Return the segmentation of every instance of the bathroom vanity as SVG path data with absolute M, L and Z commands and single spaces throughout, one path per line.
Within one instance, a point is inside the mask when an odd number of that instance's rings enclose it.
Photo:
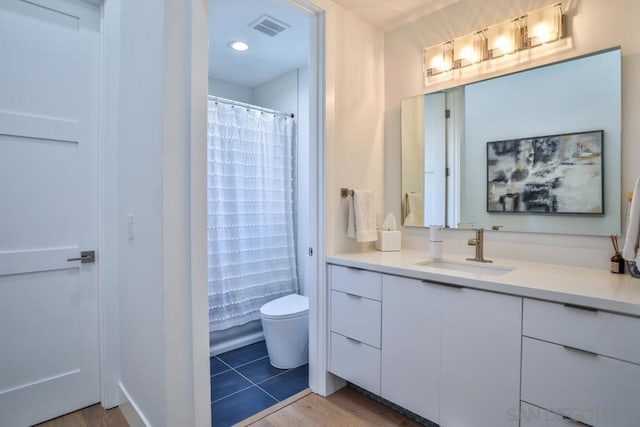
M 611 275 L 609 271 L 498 259 L 491 266 L 469 262 L 461 255 L 447 255 L 438 264 L 429 260 L 425 251 L 405 250 L 399 252 L 368 252 L 327 257 L 330 288 L 330 334 L 329 369 L 332 373 L 442 426 L 539 426 L 584 425 L 614 427 L 635 427 L 640 417 L 640 282 L 626 275 Z

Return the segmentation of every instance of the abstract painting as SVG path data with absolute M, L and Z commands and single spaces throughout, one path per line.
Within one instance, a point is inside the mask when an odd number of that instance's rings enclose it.
M 487 142 L 487 211 L 491 212 L 604 215 L 603 192 L 603 130 Z

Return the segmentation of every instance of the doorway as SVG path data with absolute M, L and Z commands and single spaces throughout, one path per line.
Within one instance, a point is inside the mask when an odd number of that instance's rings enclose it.
M 248 0 L 244 1 L 212 0 L 210 15 L 210 43 L 209 94 L 239 106 L 262 108 L 293 114 L 296 121 L 296 146 L 297 164 L 295 193 L 297 201 L 295 228 L 297 269 L 299 281 L 299 293 L 311 297 L 315 301 L 313 294 L 316 290 L 318 266 L 317 261 L 318 221 L 317 208 L 318 187 L 317 166 L 317 72 L 311 68 L 317 67 L 317 57 L 310 68 L 309 56 L 317 55 L 317 51 L 310 52 L 312 30 L 316 28 L 317 11 L 311 12 L 300 7 L 298 2 L 287 0 Z M 235 370 L 235 366 L 220 364 L 229 355 L 249 349 L 265 349 L 260 320 L 256 319 L 239 326 L 211 333 L 212 379 L 213 402 L 221 398 L 216 392 L 216 379 L 220 383 Z M 248 43 L 248 50 L 240 52 L 229 49 L 234 40 Z M 250 378 L 244 378 L 254 385 L 239 386 L 239 392 L 249 393 L 253 386 L 260 390 L 260 382 L 256 383 Z M 266 353 L 259 356 L 265 359 Z

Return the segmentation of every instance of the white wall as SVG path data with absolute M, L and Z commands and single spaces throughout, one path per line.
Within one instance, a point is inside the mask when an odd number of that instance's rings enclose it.
M 467 80 L 448 81 L 425 88 L 421 72 L 423 48 L 522 14 L 527 11 L 549 4 L 547 0 L 461 0 L 455 4 L 385 34 L 385 209 L 399 215 L 401 195 L 400 170 L 400 100 L 408 97 L 477 80 L 478 76 Z M 614 0 L 610 1 L 563 1 L 564 7 L 571 6 L 566 12 L 573 48 L 500 72 L 504 74 L 519 69 L 581 55 L 620 45 L 622 49 L 622 91 L 623 95 L 622 108 L 622 192 L 631 191 L 636 178 L 640 175 L 640 145 L 636 143 L 640 138 L 640 122 L 634 119 L 640 115 L 640 33 L 635 19 L 640 13 L 640 3 L 635 0 Z M 607 268 L 612 251 L 608 238 L 541 234 L 487 232 L 487 257 L 516 257 L 551 262 Z M 448 230 L 445 234 L 445 250 L 468 253 L 465 240 L 471 236 L 469 231 Z M 403 233 L 403 244 L 408 247 L 424 247 L 427 236 L 426 230 L 404 228 Z
M 232 100 L 248 103 L 253 103 L 253 89 L 241 85 L 210 77 L 208 80 L 208 94 Z
M 162 180 L 163 46 L 158 40 L 163 40 L 164 24 L 164 2 L 123 2 L 121 18 L 121 45 L 119 143 L 119 245 L 119 288 L 121 383 L 152 426 L 163 425 L 165 418 L 166 381 L 164 375 L 166 356 L 164 352 L 164 301 L 162 293 Z M 134 215 L 135 239 L 127 241 L 127 215 Z M 140 28 L 140 22 L 145 22 L 144 32 Z
M 327 11 L 326 20 L 326 124 L 325 147 L 326 165 L 325 180 L 326 250 L 328 254 L 372 249 L 372 244 L 359 244 L 346 236 L 347 218 L 347 199 L 340 197 L 340 187 L 374 190 L 376 194 L 376 208 L 377 224 L 381 224 L 383 211 L 384 179 L 384 41 L 384 34 L 341 6 L 335 5 Z
M 298 112 L 298 70 L 294 69 L 272 80 L 254 88 L 253 89 L 253 104 L 267 108 L 283 112 L 297 114 Z
M 199 190 L 201 199 L 207 194 L 202 185 L 191 185 L 193 170 L 200 174 L 197 178 L 205 182 L 204 160 L 194 163 L 193 158 L 206 159 L 206 118 L 201 111 L 206 111 L 207 25 L 199 16 L 208 16 L 209 0 L 173 1 L 146 0 L 135 2 L 121 1 L 120 30 L 118 193 L 120 382 L 141 417 L 154 426 L 194 425 L 203 426 L 210 425 L 209 407 L 207 310 L 206 269 L 206 252 L 197 248 L 205 245 L 196 238 L 197 245 L 192 245 L 192 236 L 206 235 L 206 224 L 192 222 L 192 199 L 196 208 L 205 204 L 191 198 L 192 189 Z M 128 239 L 127 215 L 133 215 L 133 239 Z

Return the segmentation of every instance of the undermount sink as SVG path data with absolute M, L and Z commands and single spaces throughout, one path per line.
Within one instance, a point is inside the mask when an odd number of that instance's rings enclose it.
M 513 270 L 512 268 L 501 266 L 492 265 L 488 263 L 484 264 L 476 263 L 472 261 L 466 262 L 461 262 L 442 260 L 433 260 L 428 260 L 416 263 L 417 265 L 455 271 L 473 273 L 493 275 L 499 276 L 507 273 Z

